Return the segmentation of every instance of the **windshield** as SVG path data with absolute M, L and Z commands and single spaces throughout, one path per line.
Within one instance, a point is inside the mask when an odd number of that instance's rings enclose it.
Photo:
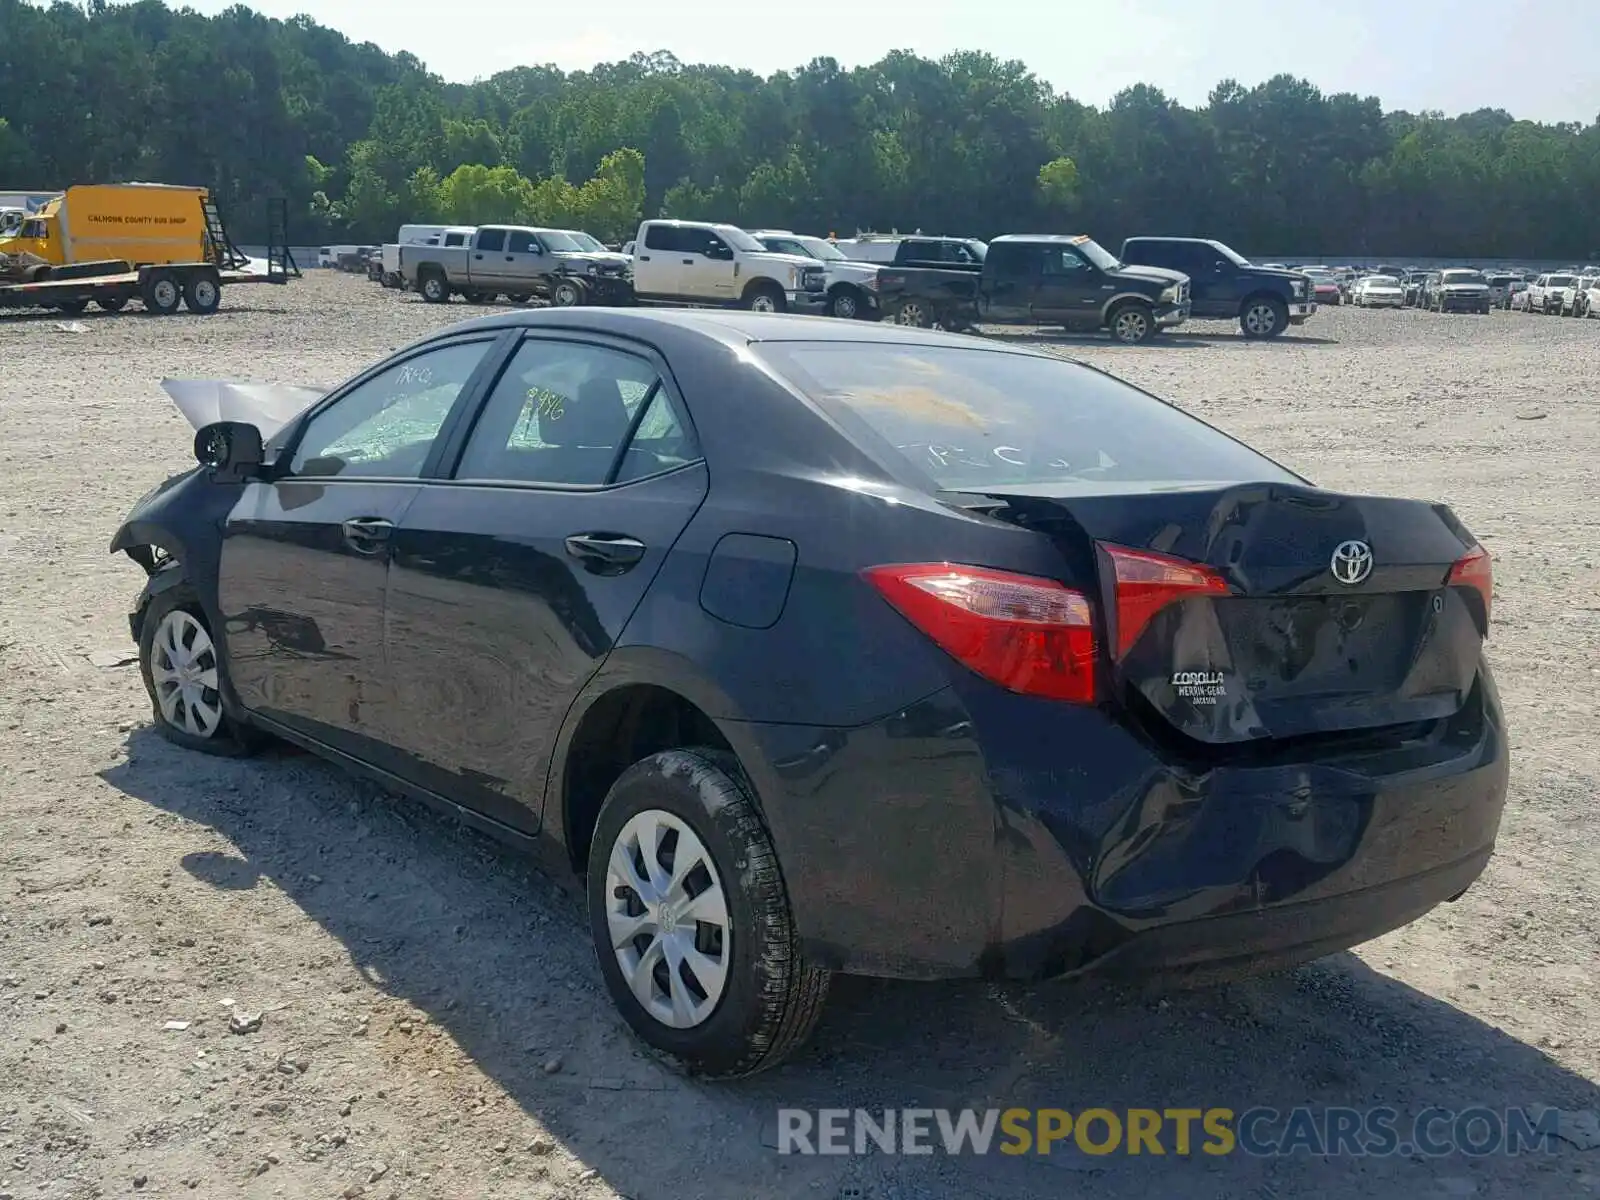
M 1368 277 L 1365 282 L 1368 286 L 1389 287 L 1398 286 L 1398 282 L 1394 277 L 1382 275 Z
M 582 252 L 584 248 L 572 237 L 562 231 L 542 230 L 537 236 L 549 251 L 556 253 L 577 253 Z
M 582 251 L 591 253 L 598 252 L 608 252 L 604 244 L 597 239 L 583 231 L 566 230 L 561 232 L 577 244 Z
M 1214 241 L 1207 243 L 1216 251 L 1235 265 L 1242 266 L 1250 265 L 1249 261 L 1244 257 L 1225 244 Z
M 764 252 L 764 248 L 759 241 L 743 230 L 732 226 L 716 226 L 715 233 L 736 250 L 747 253 Z
M 837 249 L 835 245 L 822 238 L 803 236 L 797 239 L 809 252 L 813 257 L 823 260 L 841 260 L 848 261 L 847 256 Z
M 1547 287 L 1565 287 L 1572 286 L 1575 281 L 1575 277 L 1570 275 L 1553 275 L 1548 278 Z
M 1443 274 L 1442 280 L 1443 284 L 1452 285 L 1470 284 L 1487 285 L 1487 280 L 1481 273 L 1470 271 L 1448 271 Z
M 1095 267 L 1102 271 L 1114 271 L 1121 267 L 1122 263 L 1096 242 L 1091 239 L 1086 239 L 1075 243 L 1077 251 Z
M 775 370 L 849 429 L 869 450 L 876 442 L 906 466 L 926 491 L 984 491 L 1047 488 L 1053 494 L 1254 481 L 1296 481 L 1285 469 L 1182 411 L 1092 368 L 1045 355 L 991 350 L 865 342 L 769 342 L 753 347 Z

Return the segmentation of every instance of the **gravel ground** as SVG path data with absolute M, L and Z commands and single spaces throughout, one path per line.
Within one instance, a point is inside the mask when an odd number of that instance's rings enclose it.
M 1447 500 L 1495 553 L 1498 587 L 1491 650 L 1513 731 L 1514 785 L 1496 859 L 1465 899 L 1358 950 L 1287 975 L 1169 997 L 1066 982 L 1033 988 L 840 981 L 812 1047 L 783 1070 L 733 1086 L 686 1083 L 639 1054 L 605 996 L 574 899 L 507 850 L 301 755 L 222 763 L 178 751 L 152 735 L 124 618 L 142 572 L 105 545 L 133 500 L 188 461 L 191 431 L 157 387 L 163 375 L 333 383 L 408 339 L 473 311 L 430 307 L 350 277 L 321 274 L 284 289 L 237 289 L 213 319 L 84 316 L 77 332 L 52 317 L 0 316 L 0 945 L 0 1198 L 119 1196 L 685 1197 L 1277 1197 L 1582 1196 L 1600 1193 L 1600 1153 L 1577 1116 L 1548 1156 L 1415 1157 L 799 1158 L 769 1150 L 777 1107 L 1390 1105 L 1402 1113 L 1485 1104 L 1599 1110 L 1600 844 L 1592 805 L 1600 779 L 1600 520 L 1595 507 L 1600 407 L 1581 382 L 1600 378 L 1600 322 L 1330 309 L 1278 344 L 1245 344 L 1230 326 L 1196 325 L 1145 349 L 1074 339 L 1060 345 L 1175 400 L 1329 486 Z M 237 1013 L 263 1014 L 254 1032 L 229 1033 Z

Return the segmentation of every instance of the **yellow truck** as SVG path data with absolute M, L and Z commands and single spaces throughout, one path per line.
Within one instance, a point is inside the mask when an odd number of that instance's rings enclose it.
M 246 283 L 282 283 L 300 274 L 287 247 L 287 201 L 279 196 L 268 201 L 268 247 L 265 261 L 253 260 L 234 245 L 206 189 L 153 184 L 74 186 L 25 219 L 17 236 L 0 239 L 0 308 L 41 308 L 80 314 L 92 302 L 105 312 L 119 312 L 130 300 L 139 300 L 151 314 L 168 315 L 182 307 L 199 316 L 216 312 L 224 285 Z
M 208 244 L 214 211 L 205 188 L 135 182 L 130 184 L 75 186 L 44 205 L 38 212 L 24 220 L 16 236 L 0 239 L 0 253 L 33 255 L 53 266 L 119 260 L 135 266 L 212 260 Z

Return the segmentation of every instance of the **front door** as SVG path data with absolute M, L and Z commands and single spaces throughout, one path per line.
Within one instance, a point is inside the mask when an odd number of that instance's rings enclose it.
M 1115 291 L 1115 284 L 1094 267 L 1072 245 L 1051 245 L 1042 257 L 1040 277 L 1033 304 L 1034 319 L 1041 324 L 1056 324 L 1072 329 L 1099 329 L 1102 309 Z
M 690 227 L 679 229 L 683 250 L 678 256 L 680 275 L 679 293 L 683 296 L 721 302 L 730 302 L 738 297 L 738 281 L 733 248 L 712 231 Z
M 532 292 L 535 280 L 542 280 L 544 273 L 554 265 L 537 237 L 529 230 L 513 229 L 508 231 L 501 282 L 504 289 L 514 295 L 526 295 Z
M 385 699 L 384 608 L 393 533 L 418 493 L 420 476 L 450 413 L 495 341 L 482 337 L 428 349 L 361 379 L 320 407 L 292 440 L 288 472 L 275 480 L 251 482 L 225 522 L 219 581 L 219 603 L 229 675 L 245 707 L 345 752 L 373 761 L 373 736 Z
M 663 385 L 657 364 L 640 353 L 603 343 L 529 336 L 493 388 L 462 450 L 453 478 L 425 485 L 400 523 L 390 584 L 388 646 L 395 698 L 387 740 L 406 749 L 401 773 L 418 784 L 520 830 L 539 826 L 552 746 L 569 707 L 613 646 L 670 549 L 706 495 L 707 475 L 677 401 Z

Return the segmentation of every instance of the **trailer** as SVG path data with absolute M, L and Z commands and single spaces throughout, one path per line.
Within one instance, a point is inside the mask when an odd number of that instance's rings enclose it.
M 284 284 L 301 274 L 287 246 L 287 201 L 281 199 L 269 201 L 269 238 L 264 270 L 234 246 L 212 204 L 206 204 L 206 245 L 211 252 L 209 260 L 136 266 L 117 260 L 38 268 L 31 280 L 0 284 L 0 308 L 41 308 L 76 315 L 92 303 L 105 312 L 116 313 L 137 299 L 151 315 L 170 315 L 183 306 L 196 315 L 211 315 L 221 306 L 221 288 L 243 284 Z

